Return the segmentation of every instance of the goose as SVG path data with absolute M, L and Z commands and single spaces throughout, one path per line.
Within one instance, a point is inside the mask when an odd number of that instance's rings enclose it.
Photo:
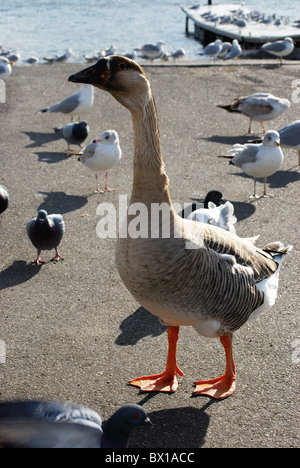
M 287 99 L 277 97 L 269 93 L 255 93 L 247 96 L 243 96 L 238 98 L 228 105 L 217 105 L 217 107 L 224 109 L 229 112 L 233 112 L 240 113 L 250 118 L 248 133 L 252 134 L 252 121 L 260 121 L 264 134 L 265 132 L 263 121 L 270 120 L 280 115 L 290 107 L 290 101 Z
M 295 43 L 292 38 L 288 37 L 287 37 L 282 40 L 272 42 L 268 42 L 262 45 L 261 49 L 275 56 L 280 58 L 280 63 L 282 63 L 283 57 L 285 57 L 289 55 L 293 52 Z
M 19 401 L 0 402 L 0 447 L 8 448 L 128 448 L 129 436 L 136 427 L 146 425 L 153 428 L 151 421 L 141 405 L 129 404 L 120 407 L 104 424 L 98 412 L 84 406 L 71 403 L 59 403 L 52 401 Z
M 95 173 L 96 181 L 96 188 L 95 193 L 102 193 L 106 191 L 111 191 L 115 190 L 108 187 L 108 170 L 115 166 L 121 160 L 122 152 L 119 143 L 119 138 L 118 133 L 114 130 L 106 130 L 96 139 L 86 147 L 78 159 L 83 165 L 87 167 Z M 105 185 L 104 190 L 100 190 L 98 183 L 98 172 L 105 171 Z
M 169 182 L 162 157 L 156 107 L 149 80 L 141 66 L 130 59 L 120 56 L 111 56 L 99 60 L 96 64 L 70 76 L 68 81 L 88 83 L 109 93 L 131 113 L 134 135 L 133 182 L 130 202 L 124 229 L 116 244 L 116 265 L 122 281 L 137 302 L 157 317 L 167 326 L 168 350 L 166 369 L 162 373 L 130 379 L 129 383 L 144 392 L 158 391 L 171 393 L 178 389 L 178 376 L 185 375 L 177 364 L 177 347 L 180 326 L 191 326 L 203 337 L 219 338 L 225 350 L 226 366 L 224 375 L 216 379 L 196 381 L 193 395 L 208 395 L 217 399 L 223 399 L 232 395 L 236 387 L 236 374 L 232 348 L 233 333 L 252 317 L 268 307 L 274 305 L 277 293 L 279 270 L 284 256 L 291 250 L 291 246 L 286 247 L 279 241 L 269 243 L 261 250 L 250 241 L 241 238 L 221 228 L 184 219 L 176 213 L 170 197 Z M 132 209 L 138 205 L 144 211 L 147 235 L 139 236 L 130 228 L 137 221 Z M 168 208 L 163 216 L 158 216 L 158 235 L 151 235 L 157 212 L 157 205 Z M 125 235 L 127 226 L 127 232 L 134 235 Z
M 81 86 L 79 91 L 67 97 L 55 104 L 47 108 L 41 109 L 40 112 L 45 113 L 61 113 L 71 115 L 71 120 L 73 123 L 74 116 L 78 115 L 78 121 L 80 121 L 80 115 L 81 115 L 87 112 L 92 108 L 94 100 L 94 88 L 87 84 Z
M 32 262 L 38 265 L 45 263 L 41 260 L 40 255 L 42 250 L 50 250 L 55 249 L 55 257 L 51 260 L 55 261 L 63 258 L 58 254 L 58 247 L 64 234 L 65 228 L 65 224 L 62 215 L 58 214 L 54 214 L 48 215 L 47 211 L 39 209 L 37 217 L 32 218 L 27 224 L 27 235 L 34 246 L 37 250 L 37 258 Z

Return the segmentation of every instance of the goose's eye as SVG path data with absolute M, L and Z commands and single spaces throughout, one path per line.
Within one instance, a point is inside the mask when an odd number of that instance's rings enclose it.
M 126 68 L 126 63 L 125 62 L 121 62 L 118 64 L 118 68 L 121 70 L 125 70 Z

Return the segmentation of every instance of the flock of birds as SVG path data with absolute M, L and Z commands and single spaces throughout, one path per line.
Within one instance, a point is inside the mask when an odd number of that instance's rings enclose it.
M 180 325 L 192 325 L 201 336 L 219 337 L 225 351 L 226 361 L 225 375 L 216 379 L 195 382 L 194 395 L 208 395 L 217 399 L 228 398 L 235 390 L 236 373 L 232 352 L 232 337 L 234 332 L 248 320 L 266 308 L 274 305 L 277 294 L 280 267 L 283 259 L 292 247 L 286 247 L 279 241 L 269 243 L 262 250 L 254 245 L 257 238 L 242 239 L 236 235 L 233 204 L 224 200 L 219 192 L 210 192 L 202 209 L 191 209 L 188 215 L 175 213 L 172 207 L 165 170 L 161 154 L 156 109 L 149 81 L 139 64 L 123 56 L 109 55 L 90 67 L 69 77 L 69 81 L 83 84 L 78 92 L 40 112 L 57 112 L 69 115 L 73 119 L 93 107 L 93 88 L 97 87 L 109 93 L 131 112 L 135 134 L 135 156 L 141 166 L 134 176 L 131 202 L 166 202 L 170 205 L 172 231 L 180 234 L 169 239 L 118 239 L 116 251 L 117 268 L 124 284 L 139 303 L 159 318 L 168 328 L 169 351 L 165 373 L 131 379 L 130 383 L 144 391 L 174 392 L 178 386 L 177 375 L 184 376 L 176 362 L 176 351 Z M 131 430 L 140 425 L 150 422 L 143 408 L 137 405 L 124 405 L 103 426 L 99 414 L 80 406 L 50 402 L 11 402 L 0 404 L 0 447 L 82 447 L 126 447 Z M 279 143 L 300 149 L 300 120 L 278 131 L 266 131 L 260 144 L 236 145 L 228 155 L 230 162 L 254 178 L 266 178 L 280 168 L 284 159 Z M 90 133 L 88 123 L 80 120 L 54 130 L 67 142 L 69 152 L 75 154 L 70 145 L 80 146 L 79 160 L 96 174 L 96 191 L 100 192 L 98 184 L 98 172 L 105 172 L 105 191 L 111 190 L 107 183 L 108 171 L 120 161 L 122 153 L 116 130 L 107 130 L 83 149 L 82 145 Z M 42 264 L 41 251 L 55 249 L 54 261 L 62 259 L 57 251 L 66 228 L 61 214 L 49 214 L 43 209 L 27 225 L 27 235 L 37 251 L 36 265 Z M 229 112 L 237 112 L 261 122 L 274 118 L 289 108 L 290 101 L 261 93 L 241 98 L 223 108 Z M 9 195 L 5 186 L 0 186 L 0 213 L 5 212 L 9 203 Z M 151 167 L 152 183 L 144 188 L 143 194 L 139 189 L 143 172 L 148 173 Z M 216 295 L 213 290 L 216 286 L 218 290 L 231 292 Z M 192 251 L 186 248 L 186 242 L 193 243 Z M 153 160 L 144 157 L 150 154 Z

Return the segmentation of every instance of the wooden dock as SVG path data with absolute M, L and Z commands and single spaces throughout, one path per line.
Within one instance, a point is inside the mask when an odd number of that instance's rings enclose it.
M 194 22 L 194 35 L 195 39 L 200 41 L 204 46 L 218 38 L 224 41 L 231 41 L 236 38 L 244 49 L 250 49 L 257 48 L 266 42 L 280 40 L 286 37 L 291 37 L 295 41 L 296 46 L 300 47 L 300 21 L 289 22 L 284 20 L 277 21 L 278 25 L 270 19 L 264 21 L 261 16 L 251 14 L 250 10 L 243 5 L 238 3 L 225 4 L 186 6 L 181 4 L 181 9 L 186 15 L 186 33 L 189 34 L 189 21 Z

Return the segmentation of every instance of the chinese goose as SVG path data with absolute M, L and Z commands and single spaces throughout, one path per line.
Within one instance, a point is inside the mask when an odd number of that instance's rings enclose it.
M 226 357 L 226 370 L 223 376 L 214 380 L 196 382 L 195 395 L 204 394 L 219 399 L 226 398 L 234 392 L 236 376 L 232 350 L 232 336 L 247 320 L 275 302 L 278 284 L 278 273 L 283 257 L 292 248 L 283 246 L 282 242 L 272 242 L 260 250 L 251 241 L 243 239 L 220 228 L 184 219 L 175 212 L 170 196 L 168 179 L 162 159 L 156 107 L 149 82 L 142 68 L 136 63 L 122 56 L 111 56 L 99 60 L 96 64 L 69 77 L 69 81 L 88 83 L 108 92 L 131 112 L 134 134 L 133 187 L 125 225 L 117 243 L 116 252 L 116 262 L 119 273 L 128 290 L 139 303 L 153 314 L 159 317 L 162 323 L 168 326 L 169 348 L 166 369 L 163 373 L 134 379 L 129 382 L 143 391 L 174 392 L 178 386 L 178 375 L 184 375 L 177 365 L 176 358 L 179 327 L 183 325 L 193 326 L 200 335 L 207 337 L 219 337 L 224 348 Z M 148 235 L 136 235 L 132 228 L 136 223 L 136 206 L 144 212 L 145 220 L 140 218 L 138 224 L 149 229 Z M 164 216 L 157 216 L 157 205 L 168 208 Z
M 140 405 L 130 404 L 122 406 L 104 423 L 98 413 L 89 408 L 71 403 L 58 403 L 51 401 L 13 401 L 0 403 L 0 447 L 9 448 L 127 448 L 130 434 L 138 426 L 147 425 L 151 428 L 152 424 L 145 411 Z
M 230 105 L 218 105 L 217 107 L 224 109 L 229 112 L 240 113 L 250 118 L 248 133 L 252 134 L 252 121 L 260 121 L 264 134 L 265 130 L 263 123 L 265 121 L 270 120 L 278 116 L 287 110 L 290 106 L 290 101 L 287 99 L 280 98 L 268 93 L 256 93 L 245 97 L 240 97 L 235 100 Z

